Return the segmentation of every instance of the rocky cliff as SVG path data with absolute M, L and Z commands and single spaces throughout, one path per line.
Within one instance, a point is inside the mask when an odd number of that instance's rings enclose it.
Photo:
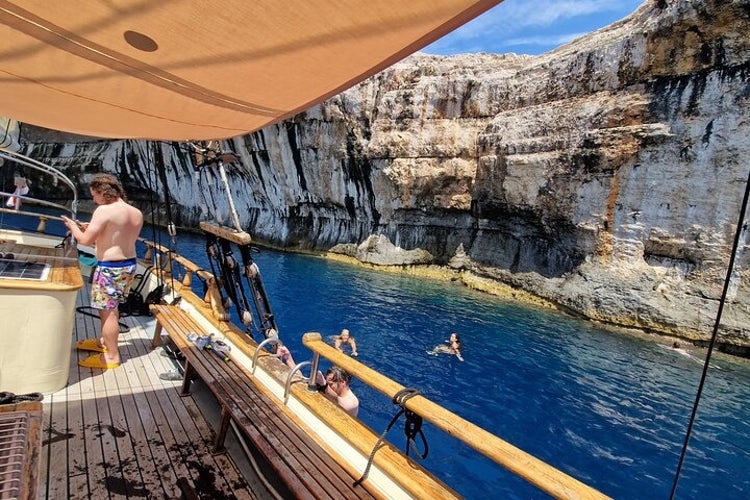
M 241 222 L 258 241 L 288 248 L 339 252 L 379 264 L 444 264 L 533 293 L 590 318 L 705 341 L 711 336 L 750 168 L 750 0 L 649 0 L 629 18 L 540 57 L 480 54 L 445 57 L 416 54 L 359 85 L 287 121 L 225 143 L 240 159 L 226 168 Z M 215 212 L 219 221 L 227 222 L 228 209 L 216 171 L 206 167 L 196 172 L 187 146 L 126 141 L 98 142 L 50 135 L 27 127 L 25 133 L 34 157 L 53 159 L 77 179 L 85 171 L 103 169 L 121 173 L 134 197 L 146 200 L 166 182 L 174 221 L 192 227 Z M 747 230 L 742 233 L 719 340 L 727 350 L 750 350 L 750 280 Z M 163 164 L 166 180 L 154 173 Z

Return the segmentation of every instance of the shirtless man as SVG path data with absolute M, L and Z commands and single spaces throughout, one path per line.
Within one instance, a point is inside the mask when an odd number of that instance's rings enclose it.
M 335 338 L 334 344 L 335 348 L 343 352 L 343 346 L 348 345 L 351 349 L 351 356 L 356 357 L 358 356 L 357 348 L 356 343 L 353 337 L 351 337 L 349 329 L 342 329 L 341 334 Z
M 345 411 L 353 417 L 357 417 L 359 406 L 359 400 L 349 387 L 351 376 L 338 366 L 333 366 L 327 370 L 325 377 L 325 393 L 327 397 L 334 401 Z
M 123 188 L 116 178 L 109 174 L 95 174 L 89 184 L 90 193 L 97 207 L 93 213 L 90 223 L 80 225 L 75 221 L 63 216 L 63 222 L 72 235 L 80 244 L 88 246 L 94 245 L 98 264 L 94 271 L 91 294 L 91 306 L 99 311 L 101 326 L 101 339 L 87 339 L 77 343 L 77 349 L 97 352 L 102 354 L 95 354 L 79 362 L 80 366 L 94 368 L 107 369 L 119 367 L 121 361 L 118 348 L 119 324 L 118 304 L 126 300 L 136 269 L 136 251 L 135 244 L 143 225 L 143 216 L 141 211 L 126 202 L 127 198 Z

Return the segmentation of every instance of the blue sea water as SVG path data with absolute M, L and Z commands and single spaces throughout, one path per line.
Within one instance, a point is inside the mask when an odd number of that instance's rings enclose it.
M 412 387 L 466 419 L 612 497 L 620 499 L 668 498 L 702 372 L 702 359 L 686 357 L 659 342 L 597 327 L 590 323 L 551 311 L 494 298 L 456 284 L 384 273 L 314 257 L 263 250 L 253 256 L 259 267 L 283 338 L 298 362 L 311 358 L 301 343 L 301 335 L 312 330 L 329 337 L 348 327 L 358 342 L 360 361 L 407 387 Z M 749 499 L 750 495 L 750 363 L 717 355 L 711 363 L 686 459 L 675 495 L 680 499 Z M 430 449 L 424 465 L 468 499 L 501 498 L 546 498 L 546 495 L 427 423 L 424 430 Z M 360 418 L 380 434 L 398 410 L 388 398 L 354 380 L 353 388 L 360 400 Z M 175 250 L 209 270 L 202 237 L 180 233 Z M 425 351 L 447 339 L 451 332 L 459 332 L 464 344 L 464 363 L 451 356 L 430 356 Z M 403 417 L 388 433 L 389 441 L 404 450 Z M 161 233 L 162 244 L 171 246 Z
M 327 338 L 348 327 L 357 341 L 360 361 L 407 387 L 413 388 L 468 420 L 616 499 L 669 498 L 702 370 L 702 359 L 687 357 L 658 341 L 611 331 L 562 314 L 488 296 L 454 283 L 382 273 L 317 257 L 262 250 L 253 256 L 260 269 L 282 337 L 299 362 L 312 357 L 301 344 L 301 335 L 314 330 Z M 744 360 L 713 357 L 688 452 L 676 492 L 676 498 L 750 498 L 750 365 Z M 431 425 L 425 424 L 424 430 L 430 450 L 424 464 L 466 498 L 546 498 L 544 494 Z M 380 434 L 399 410 L 389 399 L 355 380 L 352 387 L 360 400 L 360 418 Z M 449 355 L 431 356 L 426 351 L 447 339 L 451 332 L 459 332 L 464 343 L 464 363 Z M 198 236 L 180 236 L 178 251 L 205 266 L 204 244 Z M 403 418 L 388 433 L 389 441 L 404 450 Z

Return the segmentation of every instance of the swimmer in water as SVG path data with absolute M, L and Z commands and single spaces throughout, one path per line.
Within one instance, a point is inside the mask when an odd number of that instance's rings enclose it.
M 431 350 L 426 353 L 433 355 L 437 355 L 441 353 L 448 354 L 452 354 L 456 356 L 460 361 L 464 361 L 460 351 L 463 349 L 463 345 L 460 340 L 459 336 L 455 333 L 451 333 L 450 338 L 446 340 L 446 344 L 441 344 L 436 346 Z

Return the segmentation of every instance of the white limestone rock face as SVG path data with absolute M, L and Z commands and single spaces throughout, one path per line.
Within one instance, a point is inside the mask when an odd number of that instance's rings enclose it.
M 405 250 L 396 246 L 383 235 L 372 235 L 359 245 L 347 244 L 342 244 L 336 245 L 329 250 L 330 253 L 337 253 L 353 257 L 361 262 L 381 266 L 395 266 L 418 265 L 431 264 L 434 259 L 430 253 L 424 250 L 420 249 Z
M 539 295 L 592 319 L 676 334 L 702 342 L 710 338 L 750 167 L 750 5 L 747 0 L 649 0 L 630 17 L 540 57 L 482 54 L 446 57 L 416 54 L 351 89 L 291 119 L 225 143 L 240 159 L 227 168 L 241 223 L 259 241 L 292 248 L 326 250 L 334 247 L 373 263 L 415 263 L 430 255 L 432 262 L 467 269 Z M 208 168 L 195 174 L 189 154 L 177 144 L 146 145 L 133 141 L 69 145 L 36 145 L 38 156 L 53 157 L 75 169 L 103 168 L 132 176 L 129 188 L 143 199 L 161 183 L 152 165 L 164 163 L 174 219 L 190 226 L 216 212 L 219 222 L 228 222 L 228 210 L 217 174 Z M 723 318 L 720 340 L 727 349 L 750 348 L 750 257 L 746 230 L 737 251 L 737 274 Z M 425 252 L 415 262 L 407 251 Z M 164 204 L 153 211 L 166 214 Z

